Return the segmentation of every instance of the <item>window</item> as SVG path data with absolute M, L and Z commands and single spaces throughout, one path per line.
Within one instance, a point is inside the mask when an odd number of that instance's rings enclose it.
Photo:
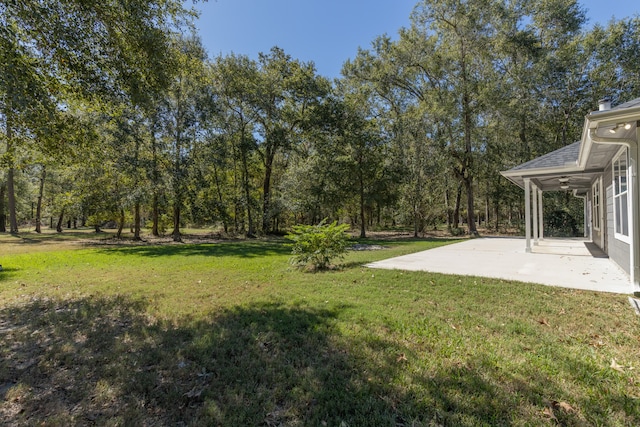
M 601 206 L 601 193 L 600 189 L 601 185 L 601 180 L 599 177 L 594 183 L 592 189 L 592 218 L 593 228 L 600 231 Z
M 628 151 L 625 147 L 614 161 L 613 168 L 614 224 L 615 237 L 620 240 L 629 241 L 628 188 Z

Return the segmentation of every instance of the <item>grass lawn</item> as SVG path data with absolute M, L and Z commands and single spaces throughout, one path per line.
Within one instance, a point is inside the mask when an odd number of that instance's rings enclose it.
M 384 250 L 350 252 L 338 270 L 309 274 L 289 267 L 289 249 L 279 241 L 231 241 L 204 244 L 126 245 L 80 245 L 76 241 L 101 236 L 65 233 L 61 236 L 24 234 L 22 239 L 0 234 L 0 369 L 0 425 L 263 426 L 437 426 L 640 425 L 640 323 L 624 296 L 564 289 L 489 279 L 361 268 L 361 264 L 449 243 L 443 240 L 368 241 L 387 246 Z

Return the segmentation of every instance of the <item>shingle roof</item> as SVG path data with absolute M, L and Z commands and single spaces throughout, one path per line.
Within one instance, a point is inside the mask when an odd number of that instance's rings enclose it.
M 541 156 L 519 165 L 506 172 L 515 171 L 520 171 L 542 169 L 563 167 L 568 165 L 568 164 L 576 166 L 580 150 L 581 141 L 578 141 L 554 151 Z
M 618 105 L 607 110 L 603 110 L 601 111 L 599 110 L 593 111 L 588 115 L 592 116 L 596 116 L 600 114 L 609 113 L 613 111 L 620 111 L 631 108 L 638 107 L 640 106 L 640 98 L 635 98 L 637 99 L 634 99 Z
M 636 99 L 623 103 L 611 108 L 611 110 L 620 110 L 633 107 L 640 106 L 640 98 L 636 98 Z

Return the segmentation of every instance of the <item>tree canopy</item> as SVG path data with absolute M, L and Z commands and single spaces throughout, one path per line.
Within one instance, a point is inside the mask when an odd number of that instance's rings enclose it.
M 342 76 L 332 82 L 317 73 L 313 63 L 297 60 L 277 46 L 253 59 L 239 54 L 209 58 L 190 23 L 194 13 L 178 0 L 61 0 L 26 0 L 0 3 L 0 229 L 15 233 L 23 226 L 39 226 L 47 218 L 61 230 L 64 222 L 100 227 L 111 222 L 122 228 L 129 223 L 137 240 L 145 226 L 154 234 L 170 233 L 178 241 L 186 224 L 218 226 L 226 232 L 248 235 L 279 232 L 299 223 L 317 224 L 323 220 L 348 222 L 364 236 L 371 228 L 410 227 L 415 234 L 444 223 L 451 232 L 476 234 L 479 225 L 487 228 L 518 227 L 522 219 L 522 194 L 500 177 L 498 172 L 578 140 L 584 115 L 605 95 L 618 102 L 640 96 L 639 64 L 640 18 L 634 17 L 586 28 L 585 12 L 577 1 L 423 0 L 417 3 L 408 28 L 399 29 L 397 37 L 380 36 L 343 65 Z M 550 209 L 568 205 L 568 197 L 556 196 Z

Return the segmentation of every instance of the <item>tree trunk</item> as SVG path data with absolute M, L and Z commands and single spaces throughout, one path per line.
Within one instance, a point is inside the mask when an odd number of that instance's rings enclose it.
M 154 189 L 153 199 L 152 202 L 152 234 L 155 238 L 159 236 L 158 224 L 159 218 L 159 208 L 158 204 L 159 204 L 157 192 L 156 194 Z
M 474 217 L 473 175 L 472 164 L 472 146 L 471 141 L 473 126 L 471 100 L 467 71 L 466 56 L 466 47 L 463 39 L 461 42 L 461 73 L 463 94 L 462 99 L 462 109 L 464 124 L 464 140 L 465 144 L 463 169 L 464 183 L 467 194 L 467 213 L 468 233 L 475 236 L 478 235 Z
M 56 227 L 56 231 L 60 234 L 63 230 L 62 226 L 63 222 L 65 209 L 63 208 L 58 219 Z
M 462 189 L 462 185 L 460 182 L 457 189 L 455 205 L 453 213 L 453 228 L 458 228 L 460 224 L 460 211 L 461 201 Z
M 140 241 L 141 239 L 141 224 L 140 207 L 140 203 L 136 202 L 134 206 L 134 235 L 133 240 L 136 241 Z
M 471 176 L 470 176 L 464 180 L 465 187 L 467 195 L 467 215 L 468 233 L 473 236 L 477 236 L 478 234 L 475 222 L 474 207 L 473 182 Z
M 218 199 L 218 207 L 219 205 L 218 211 L 221 217 L 223 224 L 224 232 L 227 233 L 228 231 L 228 216 L 226 210 L 227 209 L 223 209 L 224 203 L 221 187 L 218 175 L 218 169 L 214 160 L 213 164 L 214 170 L 214 178 L 216 186 L 216 191 Z
M 16 204 L 14 182 L 14 176 L 15 152 L 13 144 L 13 129 L 12 116 L 11 112 L 12 106 L 8 105 L 5 112 L 6 135 L 7 145 L 6 151 L 8 164 L 7 183 L 7 193 L 9 217 L 10 234 L 17 234 L 18 232 L 16 209 Z
M 155 136 L 155 118 L 151 127 L 152 169 L 153 188 L 152 207 L 152 234 L 155 238 L 159 236 L 158 224 L 159 218 L 159 208 L 158 206 L 159 202 L 158 193 L 159 177 L 157 153 L 157 142 Z
M 1 184 L 0 182 L 0 232 L 6 232 L 6 224 L 5 201 L 6 185 L 3 181 Z
M 174 242 L 182 242 L 180 230 L 180 219 L 181 211 L 179 203 L 176 201 L 174 204 L 174 213 L 173 217 L 174 221 L 174 227 L 172 233 L 172 237 Z
M 174 198 L 174 219 L 172 237 L 174 242 L 182 242 L 180 230 L 180 217 L 182 201 L 182 193 L 181 162 L 181 136 L 179 128 L 176 133 L 175 148 L 175 158 L 173 182 Z M 181 115 L 178 111 L 177 120 L 179 122 Z
M 270 204 L 270 190 L 272 170 L 273 156 L 268 154 L 269 158 L 265 160 L 265 174 L 263 184 L 263 209 L 262 228 L 264 233 L 266 234 L 270 232 L 270 220 L 269 216 Z
M 359 182 L 360 214 L 360 238 L 366 238 L 366 233 L 365 212 L 365 207 L 364 184 L 364 179 L 361 171 L 359 178 Z
M 524 153 L 524 159 L 529 160 L 531 155 L 530 153 L 530 149 L 527 137 L 527 125 L 526 116 L 523 112 L 520 122 L 520 126 L 519 137 L 522 144 L 523 149 Z
M 255 233 L 252 215 L 251 212 L 250 186 L 249 177 L 248 165 L 246 153 L 245 149 L 243 147 L 242 152 L 242 158 L 243 170 L 242 172 L 243 188 L 245 195 L 246 210 L 248 225 L 248 230 L 246 236 L 251 238 L 255 237 Z
M 120 211 L 120 215 L 117 233 L 116 236 L 116 238 L 120 239 L 122 235 L 122 231 L 124 227 L 125 219 L 125 213 L 123 208 L 121 208 Z
M 452 227 L 453 217 L 452 219 L 453 213 L 450 204 L 449 189 L 447 184 L 447 187 L 444 194 L 445 196 L 446 219 L 447 223 L 447 230 L 451 231 Z
M 490 202 L 488 194 L 488 192 L 485 196 L 485 206 L 484 225 L 485 229 L 489 229 L 490 214 L 490 210 L 489 206 Z

